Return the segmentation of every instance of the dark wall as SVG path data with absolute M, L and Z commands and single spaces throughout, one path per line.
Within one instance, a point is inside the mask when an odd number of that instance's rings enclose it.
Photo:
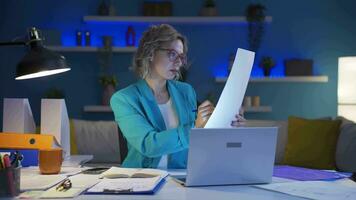
M 297 115 L 305 117 L 335 116 L 337 112 L 337 72 L 338 56 L 356 55 L 356 28 L 354 20 L 356 15 L 353 9 L 356 5 L 354 1 L 317 0 L 313 1 L 302 0 L 298 1 L 261 1 L 268 8 L 267 14 L 273 17 L 273 21 L 266 26 L 262 45 L 256 59 L 256 65 L 253 71 L 254 76 L 263 75 L 257 64 L 261 56 L 271 56 L 276 59 L 277 65 L 272 72 L 273 77 L 283 75 L 283 60 L 287 58 L 310 58 L 314 60 L 314 74 L 321 75 L 326 75 L 330 78 L 328 83 L 269 83 L 249 84 L 247 95 L 261 95 L 261 103 L 265 105 L 271 105 L 273 109 L 272 113 L 247 114 L 247 118 L 270 119 L 285 119 L 290 115 Z M 98 75 L 101 71 L 98 61 L 98 53 L 90 53 L 66 52 L 64 54 L 72 68 L 70 72 L 43 78 L 21 81 L 14 81 L 16 65 L 25 52 L 23 47 L 0 47 L 0 102 L 2 106 L 3 98 L 10 97 L 29 98 L 35 118 L 38 124 L 40 117 L 40 100 L 46 90 L 53 87 L 61 88 L 65 94 L 69 116 L 74 118 L 97 119 L 113 119 L 112 114 L 92 114 L 83 112 L 83 106 L 100 104 L 102 89 L 98 82 Z M 91 30 L 93 43 L 100 43 L 100 35 L 114 35 L 114 45 L 123 45 L 125 32 L 128 24 L 113 25 L 103 24 L 87 24 L 82 21 L 84 15 L 95 15 L 100 1 L 96 0 L 57 1 L 25 0 L 0 0 L 0 41 L 7 41 L 25 35 L 28 27 L 35 26 L 48 33 L 46 44 L 61 43 L 68 45 L 74 45 L 75 31 L 80 30 Z M 189 57 L 192 64 L 188 74 L 187 82 L 191 83 L 197 92 L 199 100 L 204 100 L 208 93 L 212 93 L 218 98 L 224 84 L 214 82 L 214 77 L 225 74 L 230 53 L 235 52 L 238 47 L 248 48 L 247 39 L 247 24 L 234 25 L 224 24 L 222 25 L 175 25 L 177 29 L 187 36 L 189 40 Z M 124 54 L 114 54 L 113 59 L 112 71 L 116 73 L 119 80 L 118 89 L 125 87 L 137 80 L 129 68 L 133 54 Z M 177 16 L 196 16 L 204 1 L 173 0 L 173 14 Z M 220 0 L 216 1 L 220 15 L 243 15 L 245 7 L 253 1 Z M 141 6 L 143 1 L 134 0 L 128 1 L 118 0 L 113 3 L 119 15 L 128 16 L 141 15 Z M 134 24 L 137 39 L 146 28 L 147 24 Z M 53 37 L 53 30 L 62 33 L 61 39 Z

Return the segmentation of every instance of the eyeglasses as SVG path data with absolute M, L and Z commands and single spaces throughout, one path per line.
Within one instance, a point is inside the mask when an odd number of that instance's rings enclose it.
M 167 51 L 167 55 L 169 59 L 169 61 L 174 62 L 176 62 L 178 58 L 179 58 L 182 64 L 182 65 L 186 65 L 187 63 L 187 57 L 184 53 L 180 54 L 175 50 L 173 49 L 160 48 L 159 50 Z
M 72 183 L 71 183 L 70 179 L 66 178 L 68 179 L 66 179 L 59 184 L 56 188 L 57 191 L 65 191 L 71 188 L 72 187 Z

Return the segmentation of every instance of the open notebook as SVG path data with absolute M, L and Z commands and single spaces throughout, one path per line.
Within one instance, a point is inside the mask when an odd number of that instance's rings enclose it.
M 139 193 L 150 194 L 154 193 L 164 182 L 165 178 L 169 174 L 165 171 L 153 169 L 148 169 L 126 168 L 113 167 L 108 170 L 102 173 L 101 176 L 103 179 L 97 184 L 88 190 L 87 189 L 87 193 L 98 194 L 98 193 L 107 194 L 135 194 Z
M 168 173 L 166 171 L 154 169 L 144 168 L 146 169 L 136 168 L 125 168 L 115 167 L 111 167 L 110 169 L 102 173 L 101 176 L 103 178 L 150 178 L 159 176 L 164 178 L 164 177 L 168 176 Z

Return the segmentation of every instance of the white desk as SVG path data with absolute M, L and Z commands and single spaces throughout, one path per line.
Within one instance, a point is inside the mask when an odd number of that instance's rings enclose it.
M 105 200 L 110 199 L 118 199 L 122 200 L 131 199 L 129 200 L 135 199 L 150 200 L 148 199 L 163 200 L 210 200 L 208 199 L 221 200 L 228 199 L 259 200 L 259 199 L 264 200 L 282 200 L 286 199 L 291 200 L 299 200 L 304 198 L 299 198 L 284 194 L 260 189 L 249 186 L 244 185 L 236 186 L 221 186 L 199 187 L 184 187 L 173 180 L 169 176 L 166 183 L 153 195 L 84 195 L 80 195 L 75 199 L 101 199 Z
M 149 195 L 105 195 L 96 195 L 82 194 L 74 199 L 101 199 L 105 200 L 110 199 L 123 199 L 121 200 L 130 199 L 138 199 L 147 200 L 151 199 L 160 200 L 180 200 L 201 199 L 206 200 L 213 199 L 217 199 L 221 200 L 228 199 L 260 200 L 269 200 L 276 199 L 281 200 L 285 199 L 300 200 L 305 198 L 301 198 L 289 195 L 257 188 L 253 186 L 247 185 L 220 186 L 198 187 L 185 187 L 176 182 L 173 178 L 167 176 L 167 180 L 155 194 Z M 185 170 L 169 170 L 169 173 L 173 175 L 181 175 L 185 174 Z M 286 179 L 272 178 L 274 183 L 282 182 L 286 182 Z M 30 173 L 32 169 L 28 168 L 28 173 Z M 82 179 L 87 182 L 87 179 Z
M 221 200 L 228 199 L 259 200 L 257 199 L 266 200 L 281 200 L 286 199 L 297 200 L 304 199 L 276 192 L 261 189 L 246 185 L 222 186 L 196 187 L 185 187 L 176 182 L 173 178 L 167 176 L 167 180 L 157 192 L 153 195 L 87 195 L 83 194 L 77 197 L 79 199 L 118 199 L 122 200 L 129 199 L 139 199 L 148 200 L 152 199 L 159 200 L 201 200 L 217 199 Z M 173 175 L 181 175 L 186 174 L 186 170 L 169 170 L 168 172 Z

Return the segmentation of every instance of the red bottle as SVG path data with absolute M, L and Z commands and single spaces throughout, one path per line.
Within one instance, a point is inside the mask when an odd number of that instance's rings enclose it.
M 135 39 L 136 35 L 134 30 L 132 26 L 128 26 L 128 28 L 126 32 L 126 46 L 135 46 Z

